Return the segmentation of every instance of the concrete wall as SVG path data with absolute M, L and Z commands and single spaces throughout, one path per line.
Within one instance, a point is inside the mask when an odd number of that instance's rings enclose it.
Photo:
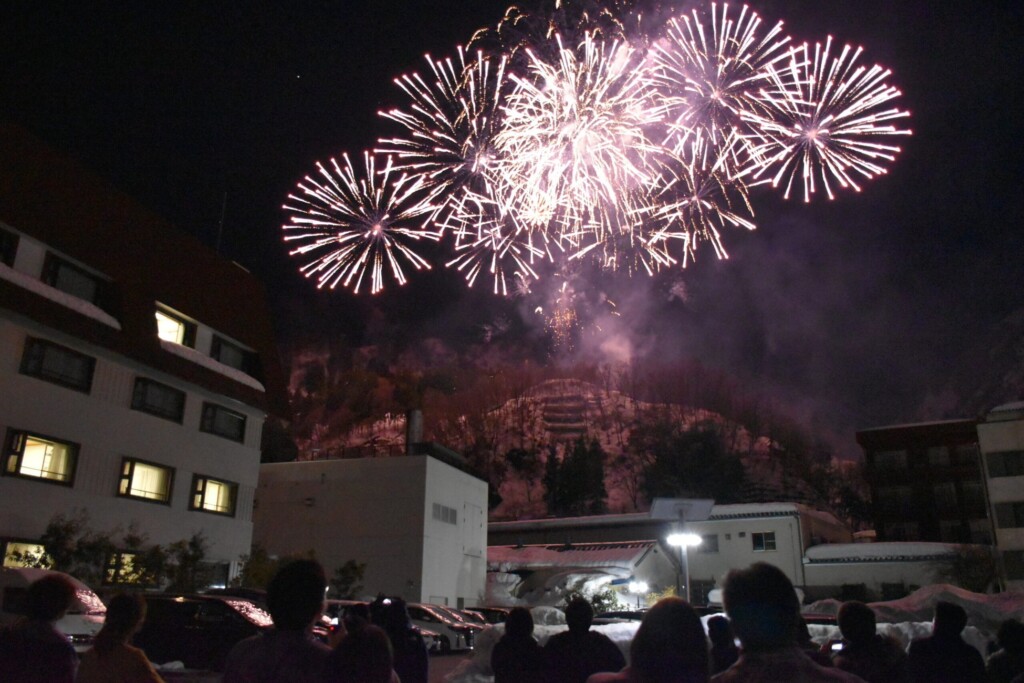
M 1024 502 L 1024 476 L 991 477 L 988 468 L 987 454 L 992 452 L 1024 450 L 1024 419 L 993 420 L 989 421 L 979 423 L 977 428 L 988 493 L 990 509 L 989 513 L 995 530 L 996 546 L 1000 552 L 1024 550 L 1024 528 L 999 528 L 998 518 L 994 511 L 997 503 Z M 1024 590 L 1024 580 L 1006 580 L 1006 587 L 1016 590 Z
M 948 566 L 949 560 L 925 559 L 917 561 L 891 561 L 806 564 L 805 569 L 807 580 L 806 599 L 811 600 L 827 597 L 839 597 L 843 585 L 864 584 L 868 599 L 873 601 L 883 599 L 882 583 L 903 584 L 909 589 L 948 581 L 941 576 L 940 566 Z
M 803 586 L 806 582 L 803 572 L 801 534 L 798 518 L 794 515 L 723 520 L 711 520 L 687 523 L 688 531 L 701 535 L 718 534 L 719 552 L 710 552 L 699 546 L 688 550 L 688 562 L 691 581 L 714 581 L 720 588 L 726 575 L 732 568 L 744 568 L 755 562 L 763 561 L 779 567 L 796 586 Z M 775 533 L 776 550 L 753 551 L 753 533 Z
M 254 519 L 254 540 L 275 555 L 314 551 L 329 573 L 350 559 L 366 564 L 363 593 L 399 595 L 410 601 L 449 604 L 474 604 L 484 593 L 486 534 L 486 483 L 425 455 L 390 458 L 316 461 L 262 465 Z M 455 511 L 455 524 L 434 517 L 434 503 Z
M 55 513 L 71 514 L 75 508 L 87 509 L 93 530 L 108 531 L 135 523 L 151 543 L 168 544 L 202 531 L 209 543 L 208 560 L 220 563 L 234 562 L 250 548 L 252 502 L 259 469 L 259 453 L 263 413 L 95 347 L 17 317 L 0 317 L 0 381 L 4 399 L 0 404 L 0 434 L 5 440 L 9 430 L 25 430 L 80 445 L 73 487 L 26 478 L 0 476 L 0 538 L 37 540 Z M 18 373 L 23 347 L 27 335 L 48 339 L 96 358 L 92 390 L 87 394 Z M 117 497 L 122 457 L 131 457 L 171 467 L 175 470 L 170 505 Z M 187 392 L 185 413 L 182 425 L 129 408 L 136 376 L 150 378 Z M 239 484 L 235 517 L 188 510 L 192 477 L 196 473 Z M 244 444 L 198 431 L 203 400 L 215 402 L 247 415 Z

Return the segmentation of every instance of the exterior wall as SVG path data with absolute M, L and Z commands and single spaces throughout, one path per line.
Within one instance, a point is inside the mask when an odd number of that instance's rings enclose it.
M 424 523 L 422 586 L 421 599 L 431 603 L 452 605 L 458 607 L 480 604 L 484 596 L 486 564 L 487 530 L 486 519 L 487 483 L 433 458 L 427 457 L 424 507 L 423 512 Z M 456 511 L 455 524 L 437 519 L 434 514 L 435 503 Z M 452 567 L 456 559 L 459 566 Z
M 87 509 L 92 529 L 110 531 L 136 524 L 152 543 L 164 544 L 182 540 L 201 530 L 209 542 L 209 560 L 229 564 L 250 550 L 252 500 L 258 474 L 262 412 L 218 397 L 137 364 L 27 322 L 0 318 L 0 384 L 8 398 L 0 412 L 0 433 L 5 439 L 9 429 L 25 430 L 79 445 L 75 478 L 71 487 L 34 479 L 0 476 L 0 538 L 39 539 L 54 513 L 70 514 L 77 508 Z M 24 340 L 28 335 L 49 339 L 97 358 L 91 393 L 87 394 L 18 373 Z M 170 504 L 117 497 L 122 457 L 133 457 L 175 469 Z M 183 424 L 130 409 L 134 381 L 137 376 L 149 377 L 187 392 Z M 239 484 L 234 517 L 189 510 L 193 473 Z M 240 444 L 198 430 L 203 400 L 212 400 L 247 415 L 245 442 Z
M 943 582 L 940 569 L 942 564 L 948 565 L 948 561 L 943 562 L 936 559 L 924 559 L 917 561 L 841 562 L 831 563 L 810 563 L 805 565 L 806 585 L 806 598 L 810 600 L 828 597 L 838 597 L 844 585 L 854 585 L 863 584 L 867 592 L 867 599 L 873 601 L 887 599 L 884 595 L 883 584 L 902 584 L 910 591 L 917 587 Z
M 362 584 L 366 595 L 384 594 L 399 595 L 409 601 L 448 604 L 474 604 L 484 593 L 486 533 L 483 517 L 487 498 L 486 483 L 427 456 L 262 464 L 254 520 L 254 541 L 275 555 L 314 551 L 329 573 L 351 559 L 367 565 Z M 433 518 L 434 502 L 456 511 L 456 525 Z
M 996 546 L 1000 554 L 1004 582 L 1007 588 L 1017 591 L 1024 590 L 1024 577 L 1014 570 L 1021 562 L 1008 561 L 1007 552 L 1020 558 L 1024 555 L 1024 527 L 1002 525 L 996 513 L 997 505 L 1011 503 L 1024 504 L 1024 475 L 1014 476 L 993 476 L 989 468 L 989 456 L 994 453 L 1016 451 L 1024 451 L 1024 405 L 1017 411 L 993 412 L 986 421 L 978 424 L 978 434 L 988 491 L 991 518 L 994 522 Z

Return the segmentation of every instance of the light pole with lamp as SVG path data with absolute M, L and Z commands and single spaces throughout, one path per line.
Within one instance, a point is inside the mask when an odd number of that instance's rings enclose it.
M 698 534 L 686 532 L 686 521 L 703 521 L 709 518 L 714 501 L 709 499 L 656 498 L 652 501 L 650 516 L 655 519 L 674 520 L 673 531 L 666 537 L 665 543 L 678 549 L 679 572 L 677 574 L 677 594 L 690 602 L 691 598 L 688 563 L 688 548 L 699 545 L 702 539 Z
M 689 604 L 691 597 L 688 563 L 688 548 L 699 546 L 702 542 L 702 538 L 698 535 L 693 533 L 677 532 L 669 535 L 665 541 L 670 545 L 678 549 L 679 557 L 680 573 L 677 573 L 677 595 L 684 598 Z M 679 577 L 681 573 L 683 584 L 684 585 L 680 586 Z

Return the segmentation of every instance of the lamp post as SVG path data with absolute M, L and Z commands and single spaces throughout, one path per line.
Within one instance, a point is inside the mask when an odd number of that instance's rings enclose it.
M 640 610 L 640 595 L 648 592 L 649 588 L 648 584 L 646 582 L 630 581 L 628 585 L 628 591 L 635 595 L 637 609 Z
M 677 573 L 677 594 L 684 598 L 689 603 L 691 598 L 688 564 L 688 548 L 699 546 L 703 539 L 697 534 L 679 531 L 667 536 L 666 541 L 669 545 L 677 547 L 679 555 L 679 559 L 680 573 Z M 681 574 L 683 584 L 681 587 L 679 578 Z

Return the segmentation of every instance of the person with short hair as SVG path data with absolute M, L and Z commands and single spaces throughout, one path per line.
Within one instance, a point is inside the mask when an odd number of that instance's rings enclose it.
M 909 679 L 907 656 L 900 644 L 893 639 L 877 633 L 875 613 L 867 604 L 857 601 L 849 601 L 842 604 L 838 610 L 837 619 L 840 632 L 843 638 L 842 649 L 832 656 L 833 666 L 857 675 L 869 683 L 907 683 Z
M 74 602 L 76 595 L 76 587 L 69 577 L 59 572 L 51 572 L 34 581 L 28 588 L 25 595 L 25 616 L 18 622 L 0 630 L 0 675 L 3 679 L 23 683 L 74 683 L 78 664 L 78 656 L 67 637 L 56 628 L 55 623 L 61 619 Z
M 146 604 L 141 595 L 120 593 L 114 596 L 108 604 L 103 626 L 97 635 L 94 646 L 82 656 L 77 675 L 76 683 L 165 683 L 143 651 L 129 644 L 131 638 L 143 624 L 146 613 Z
M 504 634 L 493 647 L 490 661 L 495 683 L 541 683 L 546 680 L 547 671 L 545 653 L 533 636 L 534 624 L 530 611 L 524 607 L 514 607 L 508 614 L 504 623 Z
M 339 642 L 325 664 L 323 683 L 402 683 L 393 668 L 393 658 L 390 640 L 384 630 L 374 625 L 366 624 L 348 634 Z
M 711 678 L 713 683 L 841 683 L 861 682 L 855 675 L 832 668 L 822 667 L 811 660 L 800 648 L 797 641 L 800 618 L 800 604 L 791 581 L 782 571 L 773 565 L 761 562 L 742 570 L 733 570 L 727 575 L 723 591 L 723 600 L 726 613 L 741 644 L 740 656 L 735 665 Z
M 950 683 L 968 681 L 985 681 L 985 666 L 980 652 L 965 642 L 961 634 L 967 623 L 967 614 L 963 607 L 946 601 L 938 601 L 935 606 L 931 636 L 914 640 L 908 648 L 909 667 L 912 681 L 923 683 Z
M 569 601 L 564 612 L 569 630 L 551 636 L 544 648 L 553 680 L 563 683 L 585 683 L 590 675 L 600 672 L 617 672 L 625 666 L 625 658 L 618 646 L 602 633 L 590 630 L 594 614 L 590 602 L 583 598 L 577 597 Z
M 412 624 L 406 601 L 400 597 L 379 599 L 379 604 L 375 607 L 371 605 L 370 612 L 374 621 L 383 628 L 392 646 L 394 667 L 396 673 L 403 683 L 427 683 L 429 676 L 429 658 L 426 644 L 422 635 Z
M 312 637 L 311 628 L 323 610 L 327 584 L 322 566 L 316 560 L 298 560 L 285 565 L 275 574 L 267 588 L 267 606 L 275 627 L 241 641 L 234 646 L 227 656 L 223 683 L 296 683 L 319 680 L 330 652 L 329 648 Z
M 597 673 L 587 678 L 587 683 L 706 683 L 709 679 L 709 661 L 708 642 L 699 616 L 687 602 L 677 597 L 667 597 L 655 604 L 645 615 L 631 643 L 629 665 L 618 673 Z

